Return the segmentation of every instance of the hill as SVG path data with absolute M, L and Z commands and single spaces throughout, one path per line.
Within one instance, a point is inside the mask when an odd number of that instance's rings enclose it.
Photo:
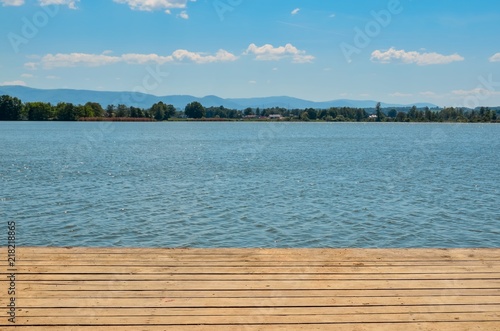
M 217 107 L 222 105 L 227 108 L 242 110 L 249 107 L 254 108 L 258 107 L 263 108 L 280 107 L 290 109 L 301 109 L 310 108 L 323 109 L 334 107 L 375 108 L 377 101 L 373 100 L 357 100 L 341 99 L 322 102 L 318 102 L 285 96 L 262 97 L 250 98 L 229 98 L 225 99 L 220 97 L 211 95 L 203 97 L 197 97 L 189 95 L 179 95 L 159 96 L 134 92 L 119 92 L 65 89 L 38 89 L 21 86 L 0 86 L 0 95 L 8 95 L 16 97 L 20 99 L 24 102 L 33 102 L 37 101 L 55 104 L 62 102 L 68 102 L 76 104 L 84 104 L 90 101 L 99 103 L 104 107 L 111 104 L 115 105 L 122 104 L 129 106 L 144 108 L 148 108 L 155 103 L 161 101 L 167 104 L 173 104 L 177 109 L 182 109 L 190 102 L 197 101 L 206 107 Z M 427 103 L 419 103 L 407 105 L 381 103 L 383 108 L 397 107 L 398 108 L 414 106 L 434 108 L 438 106 Z

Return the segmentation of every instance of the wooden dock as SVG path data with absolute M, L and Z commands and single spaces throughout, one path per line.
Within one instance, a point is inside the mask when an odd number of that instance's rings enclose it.
M 33 248 L 17 247 L 15 268 L 7 266 L 7 259 L 2 258 L 0 288 L 1 330 L 123 330 L 127 331 L 152 330 L 206 331 L 261 330 L 409 331 L 418 330 L 454 331 L 467 330 L 500 330 L 500 249 L 162 249 L 86 248 Z M 15 297 L 15 324 L 9 321 L 9 299 Z M 7 295 L 8 287 L 15 285 L 15 295 Z M 0 250 L 7 257 L 7 247 Z

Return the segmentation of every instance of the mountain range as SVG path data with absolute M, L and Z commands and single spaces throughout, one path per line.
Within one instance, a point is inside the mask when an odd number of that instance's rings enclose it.
M 322 102 L 318 102 L 285 96 L 260 97 L 252 98 L 223 98 L 211 95 L 203 97 L 197 97 L 189 95 L 178 95 L 158 96 L 135 92 L 117 92 L 84 90 L 62 89 L 38 89 L 22 86 L 0 86 L 0 95 L 8 95 L 19 98 L 22 102 L 48 102 L 52 104 L 63 102 L 78 104 L 84 104 L 90 101 L 99 103 L 104 107 L 111 104 L 114 105 L 123 104 L 136 107 L 147 108 L 160 101 L 165 103 L 174 105 L 177 109 L 183 109 L 190 102 L 197 101 L 206 107 L 213 107 L 223 106 L 227 108 L 242 110 L 249 107 L 254 108 L 258 107 L 262 108 L 281 107 L 289 109 L 303 109 L 308 108 L 325 109 L 335 107 L 374 108 L 377 102 L 374 100 L 358 100 L 340 99 Z M 436 105 L 428 103 L 417 103 L 408 105 L 398 104 L 390 104 L 381 102 L 381 106 L 384 108 L 392 107 L 396 108 L 416 106 L 419 108 L 423 107 L 436 108 Z

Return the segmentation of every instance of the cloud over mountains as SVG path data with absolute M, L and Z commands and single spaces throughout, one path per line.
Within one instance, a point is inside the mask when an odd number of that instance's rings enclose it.
M 159 64 L 185 62 L 189 62 L 199 64 L 204 64 L 220 62 L 232 62 L 238 60 L 240 56 L 234 54 L 221 48 L 213 54 L 202 52 L 195 52 L 183 49 L 179 49 L 174 51 L 169 55 L 130 53 L 119 55 L 112 55 L 112 51 L 106 51 L 100 54 L 80 53 L 67 53 L 47 54 L 38 58 L 38 61 L 32 61 L 25 63 L 25 68 L 33 70 L 41 68 L 46 69 L 51 69 L 65 67 L 75 67 L 79 66 L 96 67 L 119 63 L 138 64 L 154 63 Z M 278 61 L 283 59 L 290 58 L 293 63 L 309 63 L 313 61 L 315 57 L 307 54 L 303 51 L 288 43 L 284 46 L 275 47 L 269 44 L 266 44 L 260 47 L 252 43 L 242 55 L 254 55 L 256 60 L 267 61 Z

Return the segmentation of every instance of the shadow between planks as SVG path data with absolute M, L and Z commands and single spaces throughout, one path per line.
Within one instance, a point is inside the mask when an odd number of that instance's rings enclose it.
M 15 295 L 2 295 L 0 303 L 4 310 L 0 329 L 39 330 L 220 330 L 359 330 L 500 330 L 500 249 L 201 249 L 42 247 L 17 247 L 15 268 L 8 267 L 6 258 L 1 267 L 0 292 L 6 293 L 12 284 L 8 277 L 15 273 Z M 9 322 L 8 307 L 11 297 L 15 298 L 15 323 Z M 3 255 L 7 258 L 7 247 L 2 247 Z

